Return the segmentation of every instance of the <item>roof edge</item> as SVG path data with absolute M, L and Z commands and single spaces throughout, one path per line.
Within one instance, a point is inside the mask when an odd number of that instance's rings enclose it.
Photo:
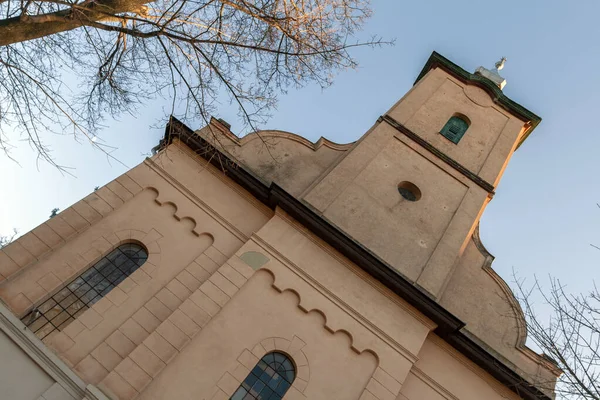
M 434 50 L 425 65 L 415 80 L 414 86 L 431 70 L 437 68 L 441 68 L 458 79 L 468 84 L 474 85 L 486 91 L 490 96 L 494 102 L 521 119 L 529 125 L 519 141 L 516 148 L 518 149 L 542 120 L 539 116 L 507 97 L 493 82 L 486 78 L 469 72 L 451 61 L 435 51 Z
M 272 209 L 279 207 L 324 241 L 437 324 L 434 333 L 511 390 L 526 400 L 552 400 L 549 396 L 527 381 L 499 359 L 469 338 L 462 330 L 465 324 L 385 262 L 343 232 L 324 218 L 313 211 L 310 207 L 287 192 L 275 183 L 268 186 L 238 163 L 231 159 L 172 115 L 165 129 L 165 137 L 160 141 L 159 148 L 163 149 L 175 138 L 179 139 L 207 161 L 220 170 L 264 204 Z

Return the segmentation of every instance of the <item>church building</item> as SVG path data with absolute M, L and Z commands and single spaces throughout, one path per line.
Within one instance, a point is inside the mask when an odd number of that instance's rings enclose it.
M 216 119 L 195 132 L 172 117 L 153 156 L 0 250 L 0 398 L 10 400 L 503 400 L 553 400 L 554 386 L 560 371 L 552 360 L 527 348 L 525 318 L 508 285 L 491 269 L 494 258 L 479 240 L 479 221 L 511 157 L 542 119 L 502 94 L 505 81 L 499 74 L 503 61 L 492 70 L 481 67 L 471 74 L 434 51 L 408 93 L 395 104 L 356 142 L 341 145 L 322 138 L 315 143 L 291 133 L 266 129 L 238 139 L 224 120 Z

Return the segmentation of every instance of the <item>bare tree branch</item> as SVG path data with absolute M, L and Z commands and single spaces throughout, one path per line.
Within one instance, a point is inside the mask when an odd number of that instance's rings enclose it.
M 44 140 L 48 133 L 71 134 L 77 140 L 84 139 L 110 156 L 112 149 L 94 141 L 104 119 L 134 112 L 144 102 L 158 96 L 173 99 L 171 112 L 181 119 L 200 119 L 208 123 L 223 98 L 227 98 L 238 108 L 244 131 L 256 131 L 259 124 L 264 123 L 277 103 L 277 96 L 291 87 L 297 88 L 313 82 L 327 88 L 337 71 L 357 65 L 348 50 L 358 46 L 376 46 L 389 43 L 376 38 L 363 42 L 351 41 L 371 14 L 368 0 L 161 0 L 150 2 L 143 0 L 7 0 L 0 3 L 0 12 L 4 19 L 0 21 L 0 51 L 0 149 L 10 149 L 13 129 L 28 139 L 43 160 L 55 163 Z

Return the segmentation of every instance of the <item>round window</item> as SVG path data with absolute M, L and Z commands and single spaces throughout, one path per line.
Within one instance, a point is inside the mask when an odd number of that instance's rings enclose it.
M 418 201 L 421 197 L 421 192 L 419 188 L 411 182 L 404 181 L 398 184 L 398 190 L 400 194 L 405 200 L 412 201 Z

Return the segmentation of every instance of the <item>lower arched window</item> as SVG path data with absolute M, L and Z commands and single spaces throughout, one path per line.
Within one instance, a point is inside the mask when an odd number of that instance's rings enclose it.
M 295 378 L 295 368 L 290 358 L 284 354 L 279 352 L 271 352 L 264 356 L 251 371 L 229 400 L 252 400 L 256 399 L 267 400 L 281 400 L 292 384 Z
M 29 312 L 21 321 L 41 339 L 47 336 L 55 330 L 62 330 L 86 310 L 112 290 L 116 286 L 141 266 L 147 260 L 148 254 L 142 246 L 134 243 L 128 243 L 119 246 L 101 259 L 96 263 L 43 303 Z

